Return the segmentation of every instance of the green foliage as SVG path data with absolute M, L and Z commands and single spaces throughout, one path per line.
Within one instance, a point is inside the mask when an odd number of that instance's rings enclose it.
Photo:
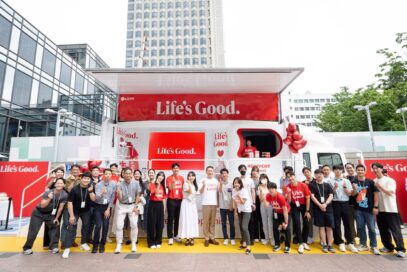
M 396 52 L 391 52 L 388 48 L 378 50 L 377 53 L 383 55 L 386 60 L 383 64 L 379 65 L 380 72 L 376 74 L 377 82 L 364 88 L 359 89 L 352 93 L 347 87 L 342 87 L 340 91 L 333 96 L 337 99 L 337 104 L 327 104 L 322 111 L 316 120 L 316 125 L 324 131 L 331 132 L 362 131 L 368 131 L 366 112 L 354 109 L 354 105 L 366 105 L 372 101 L 376 101 L 377 105 L 370 108 L 373 127 L 374 131 L 397 131 L 404 130 L 404 128 L 401 114 L 396 113 L 397 108 L 407 107 L 407 59 L 402 57 Z M 398 33 L 396 41 L 402 49 L 407 50 L 407 33 Z

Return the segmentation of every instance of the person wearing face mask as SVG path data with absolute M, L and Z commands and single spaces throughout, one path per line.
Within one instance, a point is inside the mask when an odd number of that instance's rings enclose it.
M 254 239 L 254 242 L 259 242 L 260 238 L 264 244 L 265 237 L 262 226 L 262 222 L 260 208 L 260 202 L 258 194 L 258 189 L 260 181 L 259 178 L 260 174 L 260 170 L 258 166 L 253 166 L 251 170 L 251 179 L 253 180 L 255 187 L 255 208 L 253 212 L 252 213 L 250 222 L 249 227 L 251 239 Z M 253 240 L 252 243 L 253 245 Z
M 269 193 L 268 190 L 267 185 L 270 181 L 267 175 L 263 173 L 263 174 L 260 175 L 260 184 L 258 188 L 258 193 L 260 205 L 260 209 L 262 222 L 263 226 L 263 230 L 265 237 L 264 241 L 261 242 L 265 245 L 266 245 L 270 244 L 270 240 L 273 235 L 272 236 L 273 211 L 273 207 L 267 202 L 266 198 Z
M 50 190 L 45 191 L 42 197 L 41 201 L 33 211 L 31 216 L 27 238 L 26 242 L 23 247 L 23 254 L 28 255 L 33 253 L 32 247 L 39 231 L 44 222 L 48 227 L 49 231 L 48 231 L 50 243 L 50 250 L 53 254 L 57 254 L 59 252 L 58 247 L 58 243 L 59 237 L 55 234 L 57 234 L 57 229 L 59 225 L 58 219 L 62 213 L 63 209 L 68 197 L 67 193 L 63 190 L 64 186 L 64 179 L 60 178 L 57 178 L 54 183 L 55 188 Z
M 235 236 L 234 215 L 232 201 L 232 187 L 233 185 L 231 180 L 229 180 L 229 173 L 228 169 L 224 168 L 220 170 L 219 188 L 218 186 L 219 194 L 219 204 L 221 219 L 222 227 L 222 231 L 224 239 L 224 246 L 228 245 L 230 239 L 231 245 L 235 246 Z M 227 228 L 227 220 L 229 220 L 230 236 L 228 235 Z
M 251 197 L 247 200 L 250 202 L 248 202 L 252 208 L 252 212 L 256 210 L 256 198 L 255 189 L 256 187 L 254 182 L 252 178 L 246 175 L 247 173 L 247 169 L 246 165 L 242 164 L 243 165 L 239 165 L 238 170 L 241 176 L 240 177 L 243 183 L 243 188 L 248 192 Z M 252 240 L 250 244 L 253 245 L 254 243 L 253 244 Z M 250 230 L 250 225 L 249 228 Z
M 165 187 L 165 175 L 163 171 L 158 172 L 154 182 L 150 182 L 149 186 L 150 194 L 150 205 L 148 210 L 147 223 L 147 239 L 148 247 L 154 249 L 161 248 L 162 242 L 162 236 L 164 224 L 164 208 L 166 196 Z

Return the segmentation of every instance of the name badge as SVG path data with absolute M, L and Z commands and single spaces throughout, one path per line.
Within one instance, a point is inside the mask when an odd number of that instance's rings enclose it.
M 296 206 L 299 207 L 300 207 L 300 204 L 298 200 L 296 200 L 295 203 Z
M 129 204 L 130 203 L 132 203 L 132 197 L 128 197 Z
M 54 208 L 51 213 L 51 215 L 56 215 L 56 213 L 57 209 L 55 208 Z
M 325 203 L 325 199 L 322 195 L 321 197 L 321 202 L 322 204 Z
M 104 199 L 103 200 L 103 204 L 107 204 L 107 202 L 108 202 L 106 198 Z
M 274 219 L 278 219 L 278 216 L 276 211 L 274 214 Z
M 81 208 L 85 208 L 86 204 L 85 200 L 84 202 L 83 200 L 81 203 Z

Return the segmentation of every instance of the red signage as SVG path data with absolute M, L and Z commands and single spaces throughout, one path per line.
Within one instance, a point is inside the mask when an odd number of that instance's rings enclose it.
M 26 190 L 24 202 L 24 205 L 34 199 L 45 191 L 48 168 L 49 170 L 49 162 L 0 162 L 0 192 L 6 192 L 9 197 L 12 197 L 13 203 L 14 216 L 19 216 L 22 199 L 23 189 L 44 175 L 44 177 Z M 23 216 L 30 216 L 33 209 L 40 202 L 40 198 L 32 203 L 23 210 Z
M 396 194 L 398 204 L 399 212 L 403 220 L 403 222 L 407 222 L 407 201 L 404 200 L 407 199 L 407 159 L 383 159 L 365 160 L 365 164 L 367 169 L 367 177 L 374 179 L 375 177 L 374 173 L 372 173 L 371 164 L 375 162 L 380 162 L 388 172 L 388 176 L 392 178 L 396 181 L 397 185 Z
M 278 94 L 261 93 L 245 94 L 235 93 L 237 94 L 123 94 L 119 95 L 119 103 L 118 110 L 120 122 L 131 121 L 156 120 L 252 120 L 277 121 L 279 113 L 278 104 Z
M 150 133 L 149 154 L 149 160 L 151 160 L 152 168 L 158 170 L 170 170 L 173 163 L 176 162 L 180 164 L 181 169 L 186 170 L 203 170 L 205 166 L 205 132 L 154 132 Z

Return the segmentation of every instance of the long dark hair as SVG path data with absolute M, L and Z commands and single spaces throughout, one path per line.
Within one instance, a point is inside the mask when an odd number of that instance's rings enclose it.
M 198 187 L 196 179 L 196 175 L 194 171 L 190 171 L 187 175 L 187 180 L 189 176 L 192 175 L 194 177 L 193 184 L 195 188 L 196 191 L 198 191 Z
M 145 190 L 145 186 L 142 179 L 142 173 L 139 169 L 135 169 L 137 170 L 134 170 L 133 175 L 134 177 L 134 175 L 137 171 L 140 175 L 140 179 L 138 180 L 135 179 L 139 184 L 143 193 Z
M 163 171 L 159 171 L 156 176 L 156 180 L 157 180 L 159 176 L 163 176 L 163 180 L 161 181 L 161 185 L 163 188 L 164 190 L 165 188 L 165 173 Z

